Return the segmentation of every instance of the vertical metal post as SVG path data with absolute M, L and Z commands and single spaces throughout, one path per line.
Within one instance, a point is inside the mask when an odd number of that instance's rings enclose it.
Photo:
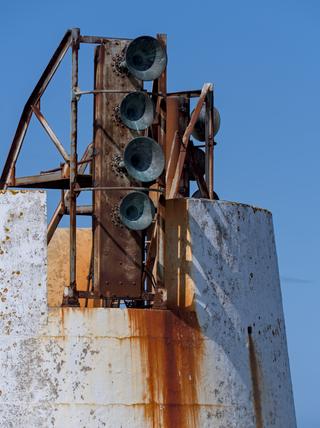
M 157 224 L 158 233 L 157 234 L 157 262 L 156 269 L 157 291 L 154 307 L 165 307 L 167 298 L 165 292 L 164 276 L 165 250 L 165 198 L 162 194 L 159 199 L 158 207 Z M 166 104 L 167 82 L 167 75 L 165 70 L 158 80 L 158 90 L 161 95 L 160 109 L 159 114 L 158 138 L 158 142 L 162 147 L 166 158 Z M 166 50 L 167 38 L 165 34 L 158 34 L 157 37 Z M 165 187 L 165 174 L 164 172 L 158 181 L 161 186 Z
M 205 103 L 206 108 L 205 123 L 205 134 L 206 154 L 205 175 L 210 199 L 214 199 L 214 146 L 213 120 L 214 115 L 213 112 L 213 88 L 211 84 L 211 88 L 208 92 Z
M 77 180 L 77 132 L 78 110 L 78 99 L 75 93 L 78 86 L 78 58 L 80 34 L 80 29 L 76 28 L 72 30 L 72 89 L 71 112 L 71 136 L 70 159 L 70 192 L 69 197 L 70 225 L 70 286 L 67 295 L 64 296 L 63 304 L 70 306 L 79 306 L 76 283 L 76 233 L 77 229 L 76 218 L 76 196 L 75 188 Z

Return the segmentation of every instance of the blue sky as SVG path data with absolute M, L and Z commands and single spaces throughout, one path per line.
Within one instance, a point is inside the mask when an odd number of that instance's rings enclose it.
M 1 2 L 0 10 L 1 62 L 0 74 L 1 90 L 0 160 L 5 158 L 23 106 L 45 65 L 67 28 L 80 27 L 82 34 L 132 37 L 160 32 L 168 33 L 168 90 L 200 88 L 204 81 L 213 81 L 215 85 L 215 102 L 220 111 L 222 122 L 216 150 L 216 189 L 222 199 L 247 203 L 267 208 L 273 212 L 283 296 L 296 409 L 299 428 L 318 428 L 320 424 L 319 408 L 320 350 L 318 328 L 320 324 L 319 249 L 319 178 L 320 132 L 319 124 L 320 76 L 320 2 L 313 0 L 271 0 L 179 1 L 100 1 L 21 1 Z M 43 99 L 42 108 L 49 122 L 61 140 L 67 143 L 69 132 L 68 102 L 70 97 L 69 76 L 69 59 L 67 59 Z M 23 152 L 24 162 L 20 162 L 18 170 L 22 175 L 57 166 L 58 159 L 54 149 L 39 126 L 33 122 Z M 92 138 L 91 98 L 81 99 L 80 114 L 80 147 L 84 147 Z M 81 47 L 80 87 L 85 90 L 92 87 L 92 47 Z M 50 195 L 49 212 L 56 198 Z

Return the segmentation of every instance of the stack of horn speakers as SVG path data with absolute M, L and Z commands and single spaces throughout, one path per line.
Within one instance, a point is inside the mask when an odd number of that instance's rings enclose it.
M 163 151 L 161 147 L 154 139 L 144 136 L 138 136 L 130 141 L 125 148 L 123 159 L 120 166 L 125 169 L 128 175 L 134 179 L 147 185 L 153 182 L 162 174 L 165 162 Z M 167 62 L 166 52 L 158 40 L 149 36 L 142 36 L 133 40 L 128 46 L 125 53 L 125 58 L 121 66 L 125 69 L 134 77 L 140 80 L 149 81 L 157 79 L 165 69 Z M 124 97 L 120 105 L 120 118 L 123 124 L 134 131 L 143 131 L 149 128 L 153 123 L 155 114 L 155 106 L 148 93 L 140 91 L 130 93 Z M 128 194 L 120 201 L 119 213 L 122 223 L 128 228 L 134 230 L 142 230 L 147 228 L 152 222 L 155 212 L 154 204 L 144 191 L 136 191 Z
M 132 178 L 147 185 L 153 182 L 162 174 L 165 163 L 162 147 L 154 139 L 144 136 L 138 136 L 130 141 L 126 147 L 121 165 Z M 122 68 L 136 78 L 143 81 L 150 81 L 159 78 L 167 64 L 167 55 L 160 42 L 155 38 L 148 36 L 142 36 L 133 40 L 127 47 L 124 60 L 121 64 Z M 130 92 L 123 99 L 120 106 L 120 118 L 123 124 L 134 131 L 143 131 L 149 128 L 153 123 L 155 114 L 155 106 L 149 94 L 143 91 Z M 152 201 L 144 191 L 136 191 L 130 193 L 121 200 L 119 210 L 120 219 L 127 228 L 134 230 L 144 230 L 151 224 L 155 213 L 155 208 Z M 192 136 L 199 141 L 205 141 L 205 106 L 203 106 L 193 131 Z M 199 148 L 194 147 L 195 153 L 195 159 L 204 175 L 205 165 L 204 152 Z M 214 136 L 218 132 L 220 125 L 220 116 L 218 110 L 214 107 Z M 194 178 L 191 170 L 189 180 Z M 192 196 L 199 197 L 199 191 Z

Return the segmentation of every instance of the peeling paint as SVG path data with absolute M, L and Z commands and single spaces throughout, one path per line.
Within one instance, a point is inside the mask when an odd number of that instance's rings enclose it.
M 161 428 L 252 428 L 261 426 L 280 428 L 296 428 L 283 317 L 271 216 L 268 212 L 237 204 L 196 200 L 168 203 L 168 240 L 178 237 L 167 273 L 171 310 L 154 310 L 95 308 L 49 308 L 47 304 L 46 251 L 46 206 L 43 192 L 0 192 L 0 238 L 1 243 L 0 277 L 0 302 L 0 426 L 64 427 Z M 252 326 L 253 345 L 248 338 L 248 326 Z M 3 226 L 10 220 L 10 232 L 6 233 Z

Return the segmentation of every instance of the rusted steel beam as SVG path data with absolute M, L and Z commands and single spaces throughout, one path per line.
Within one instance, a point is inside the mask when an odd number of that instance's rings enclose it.
M 91 36 L 84 35 L 80 36 L 80 43 L 91 44 L 103 44 L 111 40 L 117 40 L 122 41 L 120 40 L 129 41 L 133 39 L 123 38 L 106 37 L 98 36 Z
M 147 276 L 147 272 L 151 273 L 153 269 L 155 260 L 156 259 L 157 241 L 157 219 L 156 217 L 150 236 L 150 242 L 148 248 L 146 259 L 144 264 L 144 268 L 143 281 L 144 282 Z
M 140 187 L 128 186 L 130 187 L 122 186 L 94 186 L 96 187 L 80 188 L 75 191 L 83 192 L 84 191 L 95 191 L 93 192 L 100 191 L 125 191 L 123 190 L 132 191 L 144 191 L 160 193 L 164 193 L 164 189 L 160 188 L 151 188 L 139 186 Z
M 33 105 L 34 106 L 31 106 L 32 110 L 42 126 L 58 150 L 66 162 L 69 162 L 70 160 L 68 153 L 65 150 L 63 146 L 56 135 L 55 134 L 52 129 L 49 125 L 45 118 L 40 111 L 39 108 Z
M 185 91 L 178 91 L 166 93 L 168 97 L 175 96 L 183 96 L 189 98 L 199 97 L 201 94 L 201 90 L 189 90 Z
M 64 206 L 69 203 L 69 190 L 64 195 L 63 199 L 58 205 L 49 223 L 47 231 L 47 243 L 49 244 L 55 231 L 59 224 L 64 214 Z M 80 162 L 78 162 L 78 179 L 84 173 L 87 166 L 89 162 L 92 157 L 93 147 L 91 142 L 88 146 Z M 78 196 L 81 193 L 77 192 L 77 193 Z
M 32 176 L 20 177 L 16 178 L 14 184 L 9 186 L 16 188 L 33 188 L 56 189 L 69 189 L 69 178 L 62 175 L 61 171 L 54 172 Z M 92 176 L 88 174 L 81 174 L 83 175 L 78 175 L 78 179 L 77 183 L 80 187 L 76 190 L 80 192 L 82 187 L 87 188 L 92 185 Z
M 155 299 L 158 303 L 158 307 L 166 307 L 166 295 L 164 291 L 165 286 L 164 282 L 165 272 L 164 274 L 165 254 L 165 196 L 160 194 L 158 202 L 156 223 L 157 230 L 156 249 L 157 253 L 156 276 L 157 287 Z M 166 149 L 166 134 L 167 106 L 166 100 L 167 90 L 167 69 L 165 69 L 158 80 L 157 91 L 162 94 L 162 97 L 157 96 L 160 102 L 159 107 L 159 123 L 157 127 L 158 129 L 158 143 L 162 146 L 165 158 L 165 161 L 167 156 Z M 157 38 L 166 51 L 167 46 L 167 38 L 166 34 L 157 34 Z M 166 186 L 165 180 L 166 176 L 164 171 L 158 180 L 158 185 L 165 188 Z
M 176 169 L 171 188 L 169 191 L 169 199 L 175 198 L 179 190 L 179 186 L 181 177 L 186 157 L 186 153 L 189 141 L 190 136 L 194 128 L 194 126 L 199 116 L 202 106 L 205 101 L 208 91 L 212 89 L 212 84 L 208 83 L 204 84 L 197 104 L 194 110 L 189 123 L 182 138 L 182 143 L 180 147 L 180 151 Z
M 190 103 L 188 98 L 184 96 L 167 96 L 167 127 L 166 150 L 166 198 L 169 198 L 169 192 L 171 188 L 175 173 L 178 158 L 180 153 L 181 137 L 184 133 L 189 121 L 189 105 Z M 183 173 L 179 185 L 181 194 L 184 196 L 189 196 L 189 180 L 187 174 Z M 180 189 L 183 188 L 183 191 Z
M 206 157 L 206 162 L 205 175 L 210 199 L 214 199 L 214 133 L 213 120 L 214 116 L 213 105 L 213 91 L 212 89 L 208 91 L 205 103 L 206 104 L 205 127 L 205 135 Z
M 79 90 L 78 89 L 74 91 L 75 96 L 79 96 L 91 94 L 98 94 L 102 93 L 109 94 L 127 94 L 131 92 L 131 91 L 126 90 L 108 89 L 104 89 L 86 90 L 85 91 Z M 143 92 L 147 93 L 147 91 L 140 91 Z
M 180 143 L 179 133 L 176 129 L 171 145 L 170 146 L 170 150 L 169 155 L 167 159 L 166 176 L 166 196 L 168 199 L 169 195 L 169 189 L 171 188 L 174 175 L 174 171 L 176 167 L 177 159 L 175 159 L 175 156 L 177 148 L 179 149 Z
M 84 205 L 82 206 L 77 206 L 76 210 L 76 214 L 79 215 L 83 215 L 85 216 L 92 215 L 93 211 L 93 209 L 92 205 Z M 65 214 L 70 214 L 70 211 L 68 207 L 66 205 L 65 210 Z
M 99 91 L 117 88 L 130 92 L 142 89 L 142 82 L 128 76 L 115 73 L 113 66 L 117 56 L 121 55 L 127 44 L 127 40 L 109 40 L 102 45 L 97 47 L 95 53 L 95 83 L 94 90 L 98 91 L 94 96 L 94 146 L 93 179 L 95 188 L 121 187 L 112 192 L 93 191 L 93 198 L 94 213 L 93 222 L 94 258 L 94 288 L 97 298 L 111 299 L 125 296 L 129 299 L 140 297 L 142 292 L 143 244 L 141 232 L 127 229 L 118 219 L 118 209 L 120 201 L 127 193 L 123 188 L 137 186 L 131 178 L 115 169 L 114 164 L 117 158 L 123 156 L 123 152 L 126 145 L 132 138 L 132 133 L 128 128 L 119 126 L 117 120 L 113 119 L 115 109 L 121 102 L 124 95 L 120 93 L 104 93 Z
M 76 226 L 76 202 L 77 194 L 75 191 L 77 180 L 77 139 L 78 129 L 77 125 L 78 121 L 78 98 L 74 93 L 78 86 L 78 62 L 80 29 L 72 29 L 72 89 L 71 112 L 71 134 L 70 157 L 70 191 L 69 195 L 70 225 L 70 284 L 67 296 L 64 296 L 63 305 L 72 306 L 79 306 L 76 282 Z
M 9 179 L 15 166 L 17 159 L 19 155 L 32 114 L 32 110 L 31 106 L 37 105 L 41 97 L 62 60 L 71 44 L 71 37 L 72 31 L 68 30 L 62 40 L 52 57 L 25 105 L 21 116 L 3 169 L 0 180 L 0 189 L 6 188 Z
M 167 96 L 167 131 L 166 154 L 166 198 L 168 198 L 169 194 L 168 192 L 171 187 L 174 174 L 179 153 L 179 110 L 180 98 L 177 96 Z

